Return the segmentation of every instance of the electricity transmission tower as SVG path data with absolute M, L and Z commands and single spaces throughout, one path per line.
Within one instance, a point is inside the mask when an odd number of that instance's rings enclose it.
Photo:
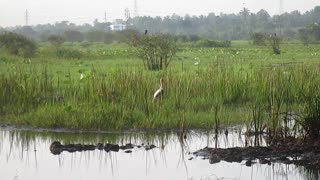
M 104 15 L 104 20 L 106 24 L 107 22 L 107 12 L 105 10 Z
M 133 16 L 135 17 L 139 16 L 138 11 L 138 4 L 137 0 L 134 0 L 134 12 Z
M 279 25 L 279 34 L 281 37 L 282 33 L 282 20 L 281 16 L 282 16 L 284 9 L 283 4 L 283 0 L 279 0 L 279 4 L 280 2 L 279 7 L 279 21 L 278 19 L 279 23 L 278 21 Z
M 25 25 L 28 26 L 29 22 L 29 13 L 27 9 L 26 8 L 25 15 Z
M 126 25 L 129 26 L 130 24 L 130 18 L 131 20 L 130 16 L 130 12 L 128 8 L 126 8 L 125 11 L 125 17 Z

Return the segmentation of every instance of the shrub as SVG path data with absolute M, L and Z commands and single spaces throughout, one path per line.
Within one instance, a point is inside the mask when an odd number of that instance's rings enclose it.
M 261 46 L 266 45 L 266 41 L 267 37 L 264 33 L 260 33 L 257 32 L 253 33 L 252 33 L 250 37 L 251 41 L 252 39 L 252 44 L 255 45 L 259 45 Z
M 280 41 L 281 41 L 280 37 L 277 36 L 276 33 L 272 35 L 271 34 L 269 40 L 271 44 L 274 54 L 279 55 L 281 53 L 280 48 Z
M 231 41 L 225 40 L 227 41 L 216 41 L 205 39 L 203 39 L 198 41 L 192 46 L 197 47 L 230 47 L 231 45 Z
M 314 24 L 309 25 L 305 28 L 301 29 L 299 29 L 299 38 L 303 43 L 306 47 L 309 43 L 316 43 L 320 41 L 320 25 L 318 23 L 314 23 Z
M 311 41 L 312 41 L 312 37 L 311 32 L 309 29 L 299 29 L 299 37 L 300 41 L 305 45 L 303 46 L 308 46 Z
M 57 49 L 56 53 L 57 57 L 61 58 L 72 59 L 80 59 L 82 56 L 83 55 L 81 51 L 73 49 L 65 48 L 61 48 Z
M 133 29 L 126 29 L 126 30 L 119 32 L 121 37 L 119 38 L 126 43 L 131 46 L 135 46 L 134 47 L 138 46 L 140 42 L 142 37 L 141 38 L 141 34 L 137 31 Z
M 61 46 L 64 42 L 65 40 L 62 36 L 56 35 L 52 35 L 48 37 L 48 41 L 54 46 L 57 48 Z
M 192 34 L 193 35 L 189 35 L 188 38 L 189 41 L 198 41 L 202 38 L 200 36 Z
M 160 70 L 164 68 L 167 68 L 170 63 L 172 58 L 176 55 L 177 47 L 176 42 L 172 36 L 165 34 L 161 34 L 160 32 L 159 34 L 151 35 L 146 35 L 142 37 L 140 41 L 138 41 L 137 45 L 137 49 L 138 55 L 143 61 L 145 67 L 150 70 Z
M 113 33 L 109 32 L 107 32 L 95 30 L 96 31 L 91 31 L 86 33 L 86 40 L 90 42 L 103 42 L 107 44 L 108 44 L 112 43 L 115 39 L 115 37 Z
M 15 55 L 19 55 L 25 57 L 30 57 L 34 55 L 36 53 L 37 47 L 35 42 L 29 39 L 22 35 L 11 32 L 5 32 L 4 34 L 0 35 L 0 47 L 2 47 L 7 50 L 10 54 Z
M 82 32 L 74 30 L 67 30 L 69 31 L 65 31 L 64 34 L 67 41 L 72 42 L 82 42 L 84 40 L 84 36 Z

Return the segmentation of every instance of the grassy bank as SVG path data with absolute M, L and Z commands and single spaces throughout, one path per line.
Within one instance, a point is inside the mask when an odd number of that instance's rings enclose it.
M 253 125 L 257 129 L 267 125 L 275 130 L 281 128 L 286 121 L 284 117 L 285 112 L 294 112 L 302 116 L 308 117 L 317 110 L 320 96 L 320 87 L 319 68 L 316 64 L 319 57 L 317 53 L 320 47 L 316 46 L 307 48 L 297 44 L 288 44 L 283 49 L 283 54 L 279 56 L 273 55 L 267 47 L 243 47 L 239 46 L 231 48 L 184 48 L 180 50 L 178 56 L 167 70 L 154 72 L 144 70 L 141 61 L 122 50 L 120 54 L 114 56 L 102 57 L 95 56 L 91 60 L 89 55 L 79 59 L 59 59 L 53 55 L 46 55 L 45 47 L 36 58 L 27 60 L 5 55 L 1 56 L 0 91 L 0 122 L 37 127 L 101 130 L 144 129 L 185 127 L 194 128 L 210 128 L 223 124 L 244 123 Z M 165 89 L 164 96 L 158 102 L 153 102 L 152 95 L 159 85 L 160 76 L 164 79 Z M 199 62 L 198 66 L 193 64 Z

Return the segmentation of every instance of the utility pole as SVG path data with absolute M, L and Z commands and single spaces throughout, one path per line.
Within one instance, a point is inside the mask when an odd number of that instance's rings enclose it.
M 284 7 L 283 6 L 283 0 L 280 0 L 279 15 L 279 36 L 283 35 L 282 34 L 282 20 L 281 15 L 282 17 Z
M 105 11 L 104 16 L 104 20 L 106 24 L 107 22 L 107 12 Z
M 137 0 L 134 0 L 134 12 L 133 16 L 136 17 L 139 15 L 138 12 L 138 4 Z
M 25 15 L 25 25 L 28 26 L 29 22 L 29 14 L 27 9 L 26 8 Z
M 125 16 L 126 26 L 129 26 L 130 24 L 130 12 L 128 8 L 126 8 L 125 11 Z

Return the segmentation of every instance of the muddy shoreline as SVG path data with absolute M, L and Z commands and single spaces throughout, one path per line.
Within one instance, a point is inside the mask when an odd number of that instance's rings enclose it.
M 235 162 L 240 163 L 244 161 L 246 166 L 250 166 L 254 163 L 267 164 L 271 165 L 271 163 L 277 162 L 287 164 L 296 164 L 294 165 L 309 167 L 315 169 L 320 170 L 320 140 L 306 140 L 297 138 L 289 137 L 290 138 L 280 139 L 275 141 L 270 145 L 266 147 L 236 147 L 223 149 L 221 148 L 214 148 L 206 147 L 197 151 L 193 152 L 192 155 L 202 157 L 209 160 L 209 163 L 212 164 L 217 163 L 221 161 L 231 162 Z
M 65 151 L 70 153 L 86 151 L 93 151 L 97 149 L 99 150 L 103 150 L 107 152 L 111 152 L 109 151 L 115 152 L 119 152 L 119 150 L 123 150 L 126 153 L 131 153 L 133 148 L 143 148 L 147 151 L 152 150 L 150 149 L 156 148 L 156 146 L 152 144 L 145 144 L 137 145 L 129 143 L 128 143 L 124 145 L 115 144 L 111 144 L 107 143 L 108 144 L 99 143 L 95 144 L 97 145 L 77 144 L 68 144 L 64 145 L 60 143 L 62 142 L 56 141 L 54 141 L 50 146 L 50 150 L 53 155 L 58 155 Z

